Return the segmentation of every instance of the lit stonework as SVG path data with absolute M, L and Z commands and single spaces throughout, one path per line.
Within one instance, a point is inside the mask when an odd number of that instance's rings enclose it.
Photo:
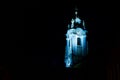
M 88 49 L 88 45 L 87 45 L 88 43 L 86 37 L 87 37 L 86 33 L 87 31 L 85 27 L 85 22 L 82 20 L 77 16 L 78 12 L 76 10 L 75 13 L 75 18 L 71 20 L 71 25 L 68 25 L 68 29 L 66 35 L 66 42 L 65 57 L 65 63 L 66 67 L 71 67 L 75 64 L 79 63 L 81 57 L 83 57 L 87 55 Z

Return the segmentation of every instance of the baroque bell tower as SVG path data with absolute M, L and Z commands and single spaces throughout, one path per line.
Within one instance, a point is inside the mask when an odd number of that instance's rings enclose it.
M 80 19 L 78 15 L 78 10 L 76 7 L 75 11 L 74 18 L 71 19 L 71 23 L 69 24 L 68 24 L 66 36 L 66 40 L 65 55 L 65 61 L 64 59 L 65 63 L 65 66 L 68 67 L 72 67 L 77 64 L 79 64 L 82 58 L 83 57 L 87 55 L 88 53 L 88 47 L 87 34 L 86 36 L 87 31 L 86 29 L 84 20 Z

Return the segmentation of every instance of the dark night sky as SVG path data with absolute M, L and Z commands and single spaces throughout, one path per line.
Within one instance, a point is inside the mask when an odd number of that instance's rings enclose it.
M 52 73 L 55 75 L 55 74 L 59 77 L 58 73 L 61 72 L 61 78 L 63 78 L 64 74 L 64 59 L 65 39 L 66 27 L 67 25 L 70 21 L 73 15 L 75 6 L 76 4 L 79 10 L 79 16 L 83 19 L 85 20 L 87 29 L 88 29 L 89 50 L 89 54 L 86 59 L 87 63 L 86 64 L 88 65 L 87 68 L 83 68 L 82 72 L 79 74 L 84 74 L 84 70 L 87 71 L 88 69 L 90 74 L 89 78 L 93 79 L 95 74 L 96 74 L 97 78 L 100 74 L 102 76 L 102 77 L 98 79 L 102 79 L 103 76 L 101 73 L 104 73 L 104 71 L 106 63 L 109 63 L 109 57 L 111 54 L 111 49 L 115 48 L 119 44 L 118 41 L 117 37 L 118 32 L 116 24 L 117 11 L 115 6 L 111 6 L 111 4 L 103 2 L 90 3 L 88 2 L 73 0 L 75 1 L 69 0 L 60 1 L 62 0 L 57 0 L 54 2 L 46 2 L 50 4 L 43 3 L 45 2 L 38 4 L 40 5 L 30 5 L 33 7 L 29 8 L 26 4 L 27 8 L 24 8 L 24 40 L 23 37 L 19 32 L 23 31 L 21 27 L 21 29 L 19 28 L 17 33 L 19 33 L 20 37 L 17 36 L 16 45 L 16 51 L 13 51 L 16 53 L 16 57 L 8 58 L 4 58 L 4 60 L 3 64 L 9 65 L 9 69 L 11 68 L 16 71 L 15 72 L 19 74 L 18 72 L 24 72 L 24 74 L 28 74 L 25 76 L 29 77 L 32 76 L 37 79 L 41 72 L 41 70 L 43 70 L 47 73 L 43 73 L 43 75 L 48 75 Z M 14 67 L 9 64 L 14 64 L 15 66 Z M 51 78 L 54 77 L 54 76 L 51 76 Z M 44 6 L 42 5 L 40 4 L 44 4 Z M 21 39 L 23 42 L 22 44 Z
M 50 1 L 44 0 L 45 1 L 39 0 L 42 1 L 35 4 L 34 4 L 33 0 L 30 4 L 30 0 L 29 2 L 25 3 L 24 8 L 15 8 L 12 13 L 12 7 L 8 12 L 5 8 L 6 13 L 4 17 L 6 16 L 5 20 L 9 22 L 5 24 L 8 24 L 9 28 L 5 27 L 8 32 L 4 39 L 9 35 L 11 36 L 4 41 L 6 42 L 0 42 L 3 43 L 5 47 L 2 46 L 0 55 L 0 80 L 3 80 L 6 78 L 13 80 L 17 80 L 21 78 L 21 80 L 25 79 L 26 80 L 30 79 L 37 80 L 47 80 L 49 79 L 54 80 L 52 79 L 59 80 L 57 79 L 66 80 L 106 80 L 106 69 L 108 69 L 112 65 L 120 63 L 120 57 L 119 59 L 120 53 L 120 49 L 119 44 L 120 46 L 120 42 L 119 33 L 120 35 L 119 26 L 119 19 L 118 15 L 119 7 L 114 2 L 109 0 L 109 2 L 100 2 L 97 0 L 93 2 L 90 0 L 91 1 L 79 0 L 48 0 Z M 82 64 L 80 69 L 74 69 L 68 70 L 64 68 L 65 40 L 66 27 L 70 22 L 72 17 L 74 13 L 74 9 L 77 4 L 78 10 L 79 8 L 78 14 L 80 18 L 85 20 L 88 33 L 89 52 L 85 59 L 83 61 L 87 62 Z M 11 23 L 13 23 L 12 25 L 15 25 L 15 28 L 11 28 Z M 14 18 L 12 15 L 15 15 L 15 20 Z M 4 33 L 0 35 L 3 35 L 7 32 L 4 32 Z M 11 38 L 14 37 L 14 39 Z M 10 42 L 10 44 L 7 43 Z M 8 17 L 10 16 L 11 18 Z M 14 34 L 9 34 L 12 33 Z M 73 79 L 76 78 L 78 79 Z
M 33 56 L 46 56 L 46 58 L 50 58 L 55 59 L 55 57 L 59 57 L 57 59 L 61 61 L 63 60 L 61 60 L 62 58 L 64 53 L 65 37 L 66 27 L 68 23 L 71 19 L 73 15 L 74 11 L 74 6 L 75 6 L 74 2 L 69 3 L 67 1 L 62 4 L 57 4 L 49 5 L 45 7 L 44 8 L 40 6 L 42 8 L 25 8 L 24 11 L 24 16 L 25 24 L 27 31 L 26 33 L 28 38 L 27 39 L 29 43 L 28 44 L 33 50 L 34 51 L 30 54 Z M 103 49 L 103 52 L 105 48 L 112 47 L 108 45 L 114 45 L 113 42 L 114 39 L 108 39 L 113 35 L 112 33 L 114 30 L 113 26 L 114 26 L 113 20 L 114 16 L 111 13 L 112 10 L 108 3 L 108 6 L 105 6 L 105 4 L 98 5 L 98 4 L 85 5 L 81 3 L 79 5 L 77 2 L 77 4 L 79 11 L 79 16 L 85 20 L 86 21 L 86 25 L 88 29 L 89 35 L 88 33 L 90 48 L 96 51 L 99 51 L 100 49 L 101 53 Z M 104 53 L 102 53 L 98 55 L 104 55 Z M 105 7 L 100 7 L 101 5 Z M 61 59 L 59 59 L 60 57 Z M 110 43 L 112 44 L 109 44 Z

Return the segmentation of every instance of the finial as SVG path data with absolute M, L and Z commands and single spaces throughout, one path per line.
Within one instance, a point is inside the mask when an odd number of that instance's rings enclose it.
M 68 28 L 69 30 L 70 26 L 68 23 Z
M 72 19 L 71 22 L 71 28 L 75 27 L 74 26 L 74 19 Z
M 75 7 L 75 11 L 78 11 L 78 9 L 76 5 Z
M 75 7 L 75 13 L 76 17 L 78 13 L 78 9 L 76 5 Z
M 85 23 L 83 19 L 83 26 L 85 30 Z
M 76 17 L 78 13 L 76 10 L 75 13 Z

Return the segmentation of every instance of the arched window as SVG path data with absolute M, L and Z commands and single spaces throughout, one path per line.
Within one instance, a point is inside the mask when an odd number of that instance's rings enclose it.
M 81 39 L 79 38 L 77 38 L 77 45 L 81 45 Z

